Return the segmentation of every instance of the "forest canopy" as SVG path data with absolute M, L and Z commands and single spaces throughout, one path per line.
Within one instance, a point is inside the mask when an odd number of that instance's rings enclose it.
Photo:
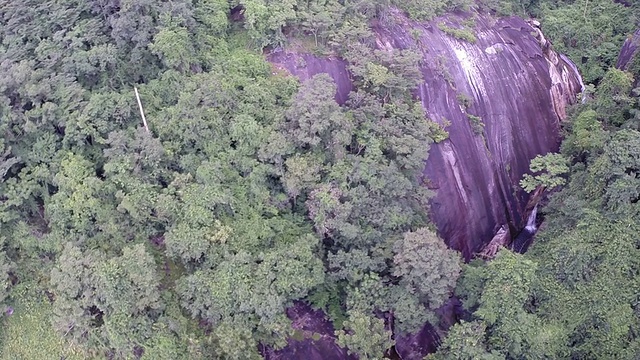
M 438 311 L 455 292 L 463 301 L 468 316 L 452 327 L 433 358 L 632 358 L 639 354 L 639 281 L 640 114 L 635 87 L 640 67 L 624 72 L 612 68 L 622 42 L 636 27 L 637 7 L 611 1 L 435 0 L 387 1 L 151 0 L 0 1 L 0 233 L 0 359 L 260 359 L 263 347 L 282 349 L 297 333 L 285 310 L 299 301 L 326 312 L 335 327 L 337 343 L 362 359 L 380 359 L 394 344 L 383 314 L 393 314 L 396 334 L 408 334 L 439 321 Z M 427 118 L 412 94 L 421 77 L 419 56 L 409 49 L 387 54 L 377 51 L 369 23 L 384 20 L 393 7 L 422 22 L 452 11 L 488 12 L 496 16 L 536 16 L 556 47 L 574 59 L 590 86 L 589 100 L 573 109 L 559 156 L 570 165 L 544 211 L 549 221 L 529 253 L 520 256 L 503 249 L 494 261 L 464 264 L 459 253 L 447 247 L 427 218 L 430 193 L 421 176 L 429 146 L 447 136 Z M 263 54 L 296 39 L 318 54 L 337 54 L 349 63 L 355 88 L 344 106 L 335 102 L 336 85 L 326 73 L 303 82 L 274 70 Z M 139 92 L 148 127 L 144 128 L 134 88 Z

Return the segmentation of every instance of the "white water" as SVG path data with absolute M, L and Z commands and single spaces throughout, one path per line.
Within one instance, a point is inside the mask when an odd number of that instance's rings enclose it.
M 537 209 L 538 205 L 536 204 L 534 208 L 528 218 L 527 224 L 525 228 L 525 229 L 531 233 L 535 233 L 537 229 L 536 223 Z
M 576 65 L 567 57 L 563 54 L 560 54 L 561 59 L 570 66 L 576 75 L 580 83 L 581 89 L 582 104 L 584 104 L 586 101 L 585 86 L 582 79 L 581 75 Z

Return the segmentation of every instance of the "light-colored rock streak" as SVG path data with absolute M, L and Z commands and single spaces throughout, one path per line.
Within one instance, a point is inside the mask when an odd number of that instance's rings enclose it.
M 461 170 L 459 167 L 455 152 L 450 142 L 446 141 L 446 142 L 441 143 L 441 147 L 442 155 L 445 161 L 448 165 L 452 172 L 454 176 L 456 187 L 461 198 L 466 205 L 470 204 L 465 188 L 462 181 Z
M 470 86 L 474 94 L 475 100 L 479 101 L 486 98 L 487 94 L 481 77 L 476 64 L 474 63 L 473 58 L 462 45 L 461 47 L 456 41 L 451 41 L 450 45 L 454 52 L 460 66 L 464 72 L 467 82 Z
M 586 102 L 585 85 L 582 78 L 580 73 L 577 67 L 568 57 L 563 54 L 560 54 L 560 58 L 572 69 L 578 80 L 581 88 L 581 101 L 583 104 Z M 564 80 L 567 84 L 569 81 L 568 74 L 564 74 Z

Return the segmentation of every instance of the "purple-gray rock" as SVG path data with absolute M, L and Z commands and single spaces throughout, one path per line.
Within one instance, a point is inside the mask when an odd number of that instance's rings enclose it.
M 632 36 L 627 38 L 624 43 L 622 47 L 617 60 L 616 67 L 621 70 L 626 70 L 629 64 L 633 59 L 637 52 L 638 48 L 640 44 L 640 30 L 639 28 Z
M 414 334 L 409 334 L 396 337 L 396 342 L 395 349 L 400 359 L 407 360 L 422 360 L 427 354 L 435 352 L 437 349 L 440 339 L 436 329 L 430 323 L 425 323 L 421 330 Z
M 347 101 L 349 93 L 354 89 L 347 68 L 347 62 L 341 59 L 333 57 L 322 58 L 312 54 L 304 53 L 300 53 L 279 49 L 268 55 L 268 60 L 280 70 L 285 70 L 300 79 L 300 81 L 304 81 L 312 77 L 317 74 L 326 73 L 330 75 L 336 84 L 337 88 L 335 99 L 339 104 L 343 104 Z
M 336 345 L 333 325 L 324 312 L 320 310 L 314 310 L 308 305 L 302 302 L 296 302 L 293 306 L 287 309 L 287 315 L 292 322 L 292 326 L 295 330 L 296 334 L 288 340 L 288 344 L 284 349 L 278 350 L 261 346 L 260 351 L 263 357 L 268 360 L 357 360 L 357 357 L 349 355 L 346 350 Z
M 496 19 L 490 16 L 475 14 L 475 43 L 457 39 L 439 29 L 438 24 L 443 22 L 450 27 L 458 27 L 470 14 L 449 15 L 427 23 L 413 22 L 397 11 L 391 11 L 393 20 L 373 28 L 377 39 L 377 47 L 382 50 L 417 48 L 422 52 L 424 60 L 421 70 L 425 81 L 416 89 L 416 96 L 421 102 L 429 118 L 441 124 L 448 124 L 449 139 L 432 145 L 424 172 L 436 194 L 431 203 L 431 217 L 448 246 L 461 251 L 467 260 L 490 241 L 500 226 L 507 225 L 515 234 L 524 227 L 528 195 L 517 184 L 528 169 L 530 160 L 537 155 L 557 150 L 559 145 L 559 124 L 566 116 L 565 109 L 582 89 L 580 76 L 568 59 L 555 53 L 538 28 L 517 17 Z M 346 64 L 338 58 L 325 58 L 284 50 L 270 56 L 269 60 L 304 80 L 318 73 L 328 73 L 336 82 L 338 89 L 337 100 L 342 104 L 352 88 Z M 484 124 L 482 135 L 475 134 L 468 115 L 479 116 Z M 473 100 L 468 110 L 459 103 L 459 93 Z

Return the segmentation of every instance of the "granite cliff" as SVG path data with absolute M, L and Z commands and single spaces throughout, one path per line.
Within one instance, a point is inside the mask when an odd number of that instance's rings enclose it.
M 529 198 L 517 185 L 528 169 L 530 158 L 558 149 L 560 123 L 566 116 L 566 106 L 575 101 L 583 86 L 575 65 L 566 57 L 555 52 L 534 21 L 526 21 L 518 17 L 500 18 L 476 14 L 452 14 L 427 22 L 415 22 L 392 10 L 392 18 L 371 27 L 376 35 L 376 47 L 381 50 L 418 49 L 423 55 L 421 69 L 424 80 L 415 91 L 416 98 L 420 101 L 429 118 L 441 124 L 449 132 L 449 138 L 431 146 L 424 172 L 428 179 L 427 184 L 436 194 L 431 203 L 430 215 L 440 234 L 451 247 L 460 250 L 467 259 L 477 252 L 506 224 L 513 235 L 523 228 L 531 207 L 526 206 Z M 283 49 L 267 56 L 271 62 L 303 80 L 319 73 L 328 73 L 337 85 L 336 101 L 343 104 L 352 90 L 348 63 L 338 58 L 320 57 L 307 53 Z M 473 41 L 456 38 L 451 29 L 465 28 L 477 38 Z
M 631 64 L 637 52 L 640 45 L 640 28 L 634 32 L 634 34 L 626 39 L 622 47 L 617 60 L 616 68 L 623 70 L 627 70 Z

